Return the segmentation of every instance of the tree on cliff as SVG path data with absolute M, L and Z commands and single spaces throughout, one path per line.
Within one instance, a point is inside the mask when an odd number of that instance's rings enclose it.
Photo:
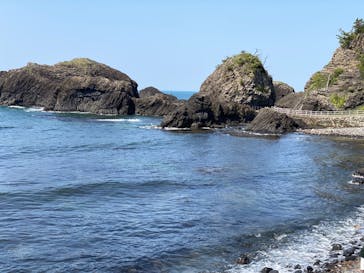
M 360 34 L 364 33 L 364 20 L 362 19 L 357 18 L 354 23 L 352 28 L 351 31 L 347 32 L 341 29 L 339 30 L 340 34 L 337 35 L 340 44 L 342 48 L 349 48 L 352 41 Z

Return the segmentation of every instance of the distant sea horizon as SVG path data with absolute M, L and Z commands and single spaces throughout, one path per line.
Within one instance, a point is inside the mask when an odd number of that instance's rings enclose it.
M 186 100 L 190 98 L 193 94 L 199 92 L 197 91 L 191 91 L 175 90 L 163 90 L 162 92 L 166 94 L 174 95 L 175 96 L 179 99 L 186 99 Z

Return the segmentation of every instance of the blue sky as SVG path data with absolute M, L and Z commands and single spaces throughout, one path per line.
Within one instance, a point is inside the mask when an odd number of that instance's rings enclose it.
M 286 82 L 294 87 L 297 91 L 302 90 L 309 77 L 327 63 L 338 45 L 336 36 L 340 27 L 348 31 L 356 17 L 364 17 L 364 1 L 327 1 L 322 0 L 290 1 L 235 1 L 231 0 L 219 1 L 186 0 L 182 1 L 142 0 L 127 1 L 67 0 L 36 0 L 30 1 L 0 0 L 0 70 L 6 70 L 23 66 L 28 62 L 35 62 L 43 64 L 52 64 L 77 57 L 87 57 L 114 67 L 126 73 L 139 83 L 139 89 L 151 85 L 163 90 L 192 90 L 197 91 L 204 80 L 226 56 L 230 56 L 244 50 L 259 53 L 273 79 Z

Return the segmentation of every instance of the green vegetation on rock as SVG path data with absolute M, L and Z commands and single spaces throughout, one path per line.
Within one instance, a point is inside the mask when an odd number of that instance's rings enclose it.
M 361 79 L 364 79 L 364 53 L 362 53 L 361 55 L 360 53 L 359 60 L 359 70 Z
M 258 56 L 242 51 L 241 53 L 232 57 L 232 60 L 233 64 L 239 67 L 243 66 L 247 68 L 248 71 L 253 72 L 258 69 L 263 69 L 263 66 Z
M 234 68 L 238 68 L 243 67 L 248 72 L 254 73 L 257 70 L 264 70 L 263 64 L 261 62 L 258 56 L 244 51 L 241 52 L 241 53 L 231 57 L 226 57 L 226 58 L 222 60 L 222 64 L 225 65 L 226 70 L 230 72 L 234 70 Z
M 364 111 L 364 105 L 359 105 L 361 106 L 357 106 L 354 110 L 360 110 Z
M 338 79 L 338 78 L 344 71 L 344 69 L 339 67 L 334 70 L 332 74 L 325 73 L 321 72 L 316 72 L 311 78 L 311 82 L 309 87 L 308 88 L 309 91 L 321 89 L 325 88 L 327 85 L 331 86 L 337 83 Z
M 347 32 L 341 29 L 338 31 L 340 32 L 337 36 L 339 40 L 339 42 L 342 48 L 349 48 L 351 43 L 359 34 L 363 34 L 364 32 L 364 20 L 362 19 L 357 18 L 354 23 L 352 28 L 351 31 Z
M 338 94 L 332 94 L 330 97 L 330 102 L 338 109 L 342 109 L 344 106 L 346 102 L 346 98 L 345 96 L 341 96 Z
M 328 79 L 328 75 L 324 73 L 320 72 L 316 72 L 311 78 L 309 87 L 308 88 L 309 91 L 320 89 L 324 88 L 327 84 Z

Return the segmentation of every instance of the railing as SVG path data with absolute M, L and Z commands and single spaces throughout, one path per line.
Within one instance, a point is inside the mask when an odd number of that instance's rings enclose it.
M 283 113 L 290 115 L 307 116 L 358 116 L 364 116 L 364 110 L 357 110 L 337 111 L 319 111 L 301 110 L 286 108 L 272 107 L 272 109 L 278 112 Z

